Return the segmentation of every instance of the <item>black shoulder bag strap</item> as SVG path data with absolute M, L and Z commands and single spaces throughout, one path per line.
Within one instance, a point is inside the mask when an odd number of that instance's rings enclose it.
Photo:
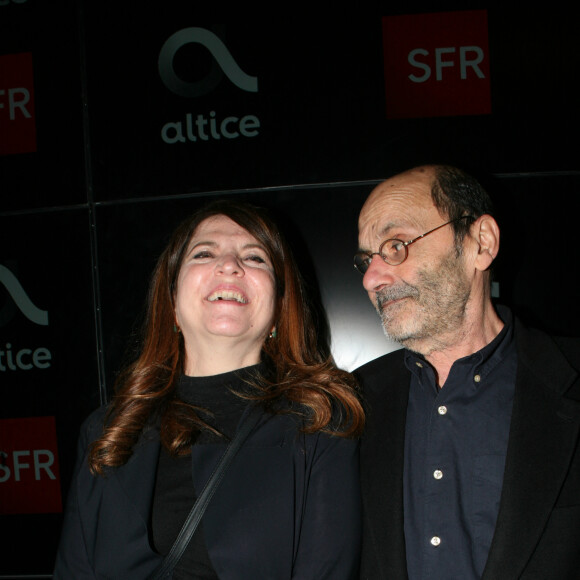
M 200 522 L 205 510 L 222 479 L 229 465 L 254 427 L 255 427 L 263 413 L 262 409 L 258 406 L 254 406 L 247 414 L 234 437 L 229 444 L 209 479 L 196 500 L 181 529 L 171 549 L 156 569 L 149 575 L 148 580 L 159 580 L 170 577 L 175 565 L 179 560 Z

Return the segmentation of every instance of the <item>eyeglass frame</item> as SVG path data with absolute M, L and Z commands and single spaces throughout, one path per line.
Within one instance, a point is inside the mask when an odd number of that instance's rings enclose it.
M 465 215 L 444 223 L 406 242 L 397 238 L 389 238 L 385 240 L 380 244 L 378 252 L 369 253 L 364 251 L 357 252 L 354 257 L 355 262 L 353 267 L 364 276 L 368 270 L 374 256 L 377 255 L 387 264 L 392 266 L 396 266 L 400 265 L 406 261 L 408 257 L 408 246 L 422 239 L 428 235 L 452 223 L 465 219 L 475 219 L 470 215 Z M 392 242 L 397 241 L 401 243 L 405 251 L 405 256 L 400 262 L 393 264 L 386 259 L 382 253 L 382 249 L 387 242 Z M 356 263 L 356 257 L 363 255 L 369 258 L 368 265 L 364 272 L 360 270 Z

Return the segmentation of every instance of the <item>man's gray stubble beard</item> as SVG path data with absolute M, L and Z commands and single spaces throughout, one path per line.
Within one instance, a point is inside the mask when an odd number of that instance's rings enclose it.
M 388 339 L 399 343 L 411 350 L 425 354 L 433 349 L 440 350 L 444 345 L 438 340 L 460 328 L 465 315 L 465 311 L 470 293 L 469 284 L 459 262 L 462 257 L 455 252 L 449 252 L 436 266 L 419 270 L 416 277 L 417 281 L 415 285 L 402 281 L 393 286 L 377 291 L 375 303 L 377 311 L 380 315 L 384 332 Z M 384 305 L 390 300 L 407 299 L 415 302 L 417 307 L 416 318 L 405 323 L 396 328 L 397 304 L 393 316 L 385 311 Z

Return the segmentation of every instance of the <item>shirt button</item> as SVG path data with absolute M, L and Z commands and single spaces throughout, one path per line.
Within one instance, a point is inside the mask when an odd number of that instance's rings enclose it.
M 478 374 L 477 373 L 474 377 L 474 381 L 477 383 L 479 383 L 481 380 L 481 376 Z
M 433 473 L 433 477 L 438 480 L 442 479 L 443 475 L 443 472 L 440 470 L 435 470 Z
M 445 415 L 447 412 L 447 407 L 443 405 L 438 407 L 438 413 L 441 415 Z
M 436 536 L 433 536 L 430 541 L 431 544 L 436 547 L 440 545 L 441 541 L 440 537 Z

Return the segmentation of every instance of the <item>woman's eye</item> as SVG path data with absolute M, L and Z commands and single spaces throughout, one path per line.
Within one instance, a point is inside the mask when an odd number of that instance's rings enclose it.
M 197 252 L 191 257 L 194 259 L 208 259 L 213 257 L 213 255 L 207 250 L 202 250 Z
M 260 264 L 262 264 L 266 263 L 266 261 L 262 256 L 256 255 L 249 255 L 244 258 L 244 261 L 248 261 L 253 262 Z

